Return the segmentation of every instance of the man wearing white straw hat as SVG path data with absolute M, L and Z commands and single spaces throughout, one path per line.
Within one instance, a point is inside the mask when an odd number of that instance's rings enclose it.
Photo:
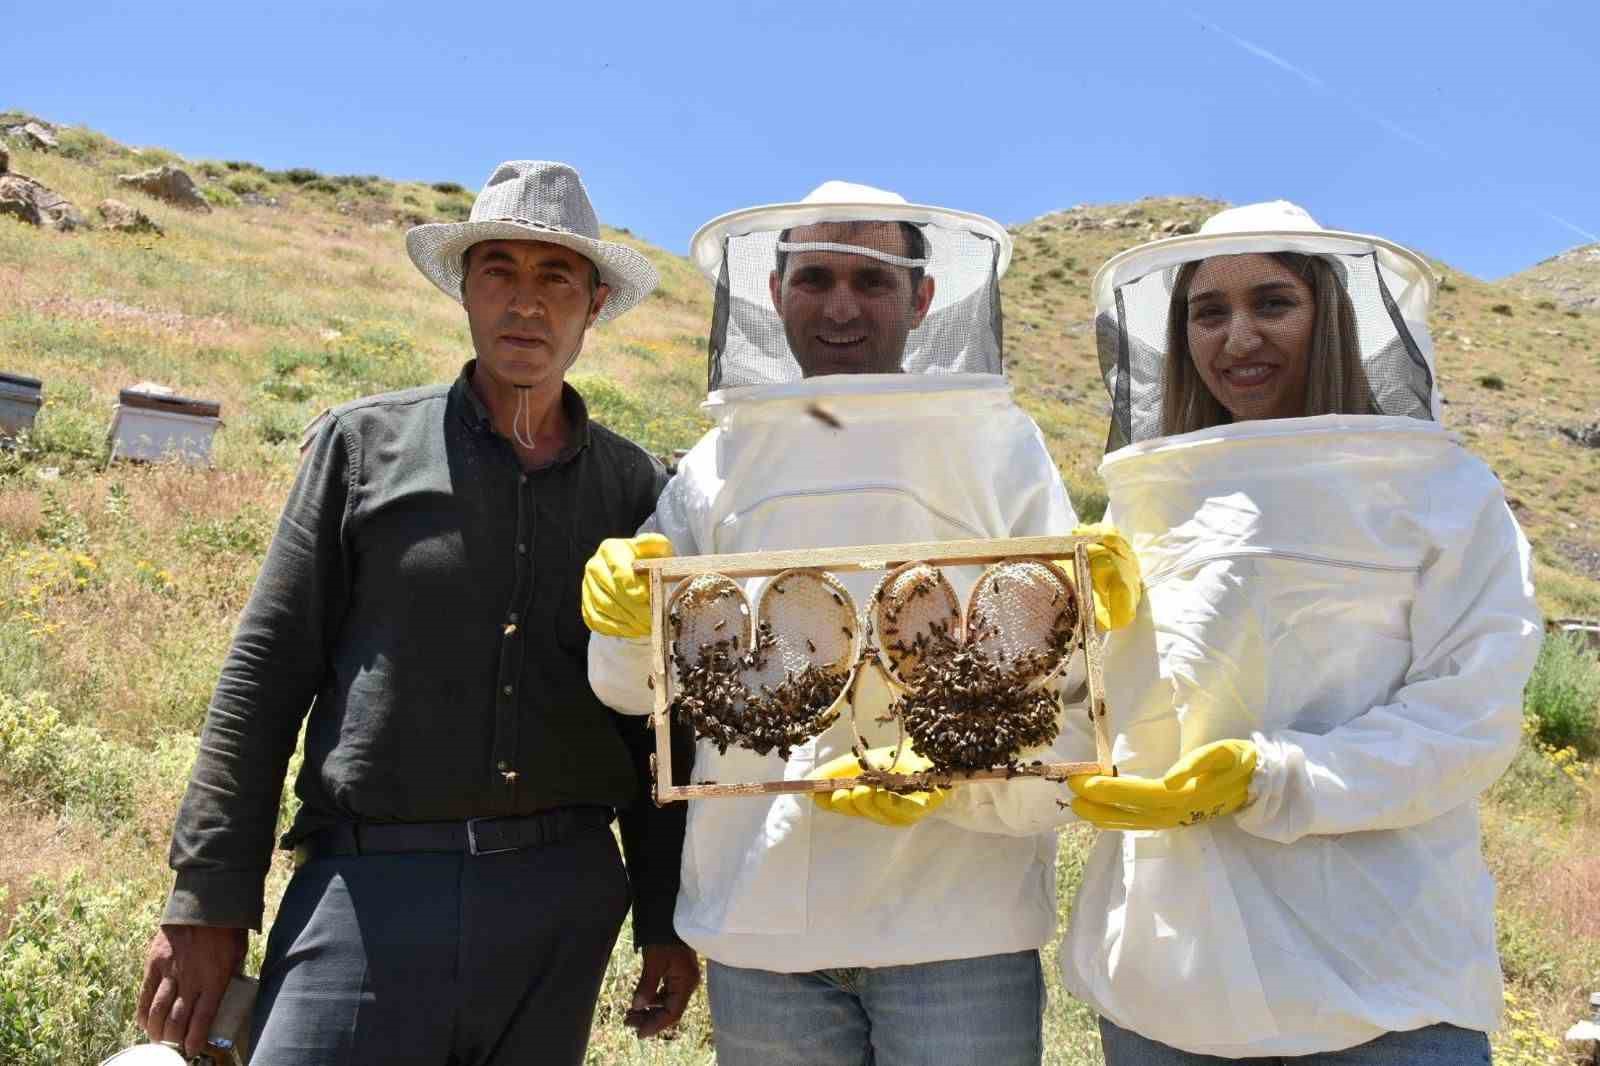
M 750 208 L 708 222 L 691 241 L 691 258 L 716 285 L 707 404 L 718 423 L 682 461 L 640 537 L 607 541 L 585 572 L 584 608 L 591 627 L 590 682 L 605 702 L 626 713 L 649 713 L 649 593 L 631 570 L 635 557 L 1070 533 L 1075 513 L 1039 429 L 1016 404 L 1002 370 L 999 288 L 1012 246 L 1004 227 L 983 216 L 913 203 L 885 190 L 830 181 L 797 203 Z M 725 1066 L 1030 1066 L 1041 1061 L 1043 990 L 1038 950 L 1051 935 L 1055 914 L 1053 863 L 1061 786 L 1017 779 L 902 796 L 876 789 L 693 801 L 690 811 L 675 929 L 708 958 L 708 986 L 718 1061 Z M 786 753 L 739 748 L 703 735 L 695 753 L 694 778 L 730 782 L 858 775 L 851 725 L 841 717 Z M 886 686 L 869 673 L 855 689 L 854 720 L 875 749 L 894 743 Z M 1050 758 L 1094 758 L 1084 714 L 1069 714 Z M 864 604 L 876 574 L 839 574 L 842 590 Z M 947 575 L 964 595 L 977 575 L 959 567 Z M 760 611 L 761 578 L 745 589 Z M 927 766 L 909 754 L 901 770 Z
M 641 788 L 650 744 L 642 722 L 609 713 L 588 688 L 578 591 L 583 562 L 604 537 L 632 531 L 651 512 L 665 473 L 645 452 L 590 420 L 581 396 L 563 381 L 591 325 L 633 308 L 657 283 L 656 271 L 639 252 L 604 239 L 578 174 L 565 164 L 517 161 L 496 167 L 466 222 L 417 226 L 406 237 L 417 268 L 465 308 L 476 355 L 453 383 L 358 400 L 332 411 L 311 442 L 216 688 L 170 852 L 178 880 L 149 953 L 138 1015 L 149 1035 L 200 1052 L 220 994 L 244 957 L 248 928 L 261 928 L 265 879 L 285 769 L 305 720 L 304 763 L 295 788 L 302 805 L 284 841 L 298 862 L 269 936 L 252 1041 L 256 1066 L 344 1063 L 579 1063 L 583 1058 L 602 975 L 630 898 L 645 974 L 635 998 L 636 1026 L 648 1035 L 677 1019 L 699 979 L 696 958 L 671 931 L 684 815 L 650 805 Z M 608 825 L 620 818 L 626 871 Z

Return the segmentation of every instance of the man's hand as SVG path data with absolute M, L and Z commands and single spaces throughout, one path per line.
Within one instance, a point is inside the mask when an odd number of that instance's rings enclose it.
M 162 925 L 148 947 L 143 985 L 137 1003 L 137 1020 L 152 1041 L 182 1045 L 187 1058 L 204 1053 L 210 1028 L 230 979 L 239 972 L 245 956 L 248 935 L 246 929 L 175 925 Z
M 652 1037 L 677 1024 L 700 982 L 700 973 L 697 955 L 691 947 L 677 945 L 649 945 L 642 949 L 642 972 L 624 1020 L 626 1026 L 635 1030 L 640 1039 Z
M 811 793 L 817 806 L 835 813 L 866 818 L 893 828 L 910 826 L 930 814 L 947 800 L 947 790 L 938 788 L 901 793 L 866 785 L 858 785 L 853 788 Z M 882 747 L 865 751 L 866 765 L 877 770 L 898 774 L 924 773 L 933 769 L 932 762 L 907 747 L 901 750 L 896 760 L 893 747 Z M 845 754 L 815 768 L 807 775 L 808 779 L 843 779 L 857 777 L 863 772 L 863 763 L 852 754 Z
M 1121 830 L 1159 830 L 1191 825 L 1235 812 L 1247 802 L 1249 786 L 1258 761 L 1257 747 L 1249 740 L 1224 740 L 1201 746 L 1178 761 L 1161 779 L 1085 774 L 1068 778 L 1068 784 L 1077 797 L 1072 803 L 1073 812 L 1099 828 Z
M 581 596 L 583 620 L 591 631 L 614 637 L 635 638 L 649 635 L 651 623 L 648 576 L 634 573 L 633 564 L 637 559 L 670 557 L 673 553 L 671 542 L 661 534 L 643 534 L 633 538 L 611 538 L 602 541 L 597 551 L 586 563 Z

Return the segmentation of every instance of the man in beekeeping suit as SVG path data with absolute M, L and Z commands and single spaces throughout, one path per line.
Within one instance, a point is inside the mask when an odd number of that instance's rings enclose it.
M 1108 1066 L 1215 1062 L 1217 1057 L 1330 1064 L 1486 1062 L 1501 1008 L 1491 878 L 1481 856 L 1476 799 L 1506 768 L 1519 742 L 1522 691 L 1540 642 L 1529 551 L 1492 472 L 1443 429 L 1426 318 L 1435 280 L 1422 258 L 1381 238 L 1323 229 L 1302 209 L 1280 201 L 1221 212 L 1197 234 L 1155 242 L 1112 258 L 1094 278 L 1103 369 L 1115 404 L 1105 477 L 1112 521 L 1131 538 L 1146 584 L 1133 625 L 1108 637 L 1104 670 L 1119 775 L 1073 779 L 1075 812 L 1105 829 L 1089 859 L 1061 956 L 1064 984 L 1099 1012 Z
M 637 715 L 650 712 L 647 590 L 630 569 L 636 557 L 1070 533 L 1076 516 L 1039 430 L 1014 402 L 1001 369 L 999 283 L 1012 243 L 1002 226 L 978 215 L 912 204 L 879 189 L 830 181 L 799 202 L 734 212 L 711 221 L 694 236 L 690 255 L 716 286 L 707 405 L 718 424 L 688 453 L 639 538 L 608 542 L 590 563 L 585 584 L 591 683 L 606 704 Z M 1040 1061 L 1042 988 L 1038 950 L 1051 934 L 1055 912 L 1053 860 L 1061 787 L 1037 779 L 969 785 L 908 798 L 863 788 L 857 802 L 782 796 L 692 802 L 675 925 L 682 938 L 709 958 L 708 985 L 719 1062 L 724 1065 L 961 1063 L 1006 1066 Z M 722 782 L 855 775 L 850 729 L 841 721 L 782 757 L 700 741 L 693 776 Z M 887 690 L 869 673 L 856 691 L 857 721 L 871 724 L 887 705 Z M 1094 759 L 1086 727 L 1063 730 L 1054 758 Z M 866 602 L 875 574 L 841 576 L 856 603 Z

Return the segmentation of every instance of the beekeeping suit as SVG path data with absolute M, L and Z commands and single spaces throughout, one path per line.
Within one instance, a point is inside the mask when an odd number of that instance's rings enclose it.
M 1114 402 L 1110 450 L 1102 465 L 1112 520 L 1134 543 L 1147 590 L 1133 625 L 1108 637 L 1104 669 L 1119 772 L 1156 778 L 1193 749 L 1226 738 L 1249 738 L 1259 753 L 1246 807 L 1231 816 L 1159 832 L 1102 832 L 1089 859 L 1060 961 L 1066 987 L 1118 1026 L 1189 1052 L 1237 1058 L 1325 1052 L 1438 1022 L 1491 1031 L 1500 1019 L 1501 985 L 1493 920 L 1494 885 L 1480 853 L 1477 798 L 1506 768 L 1519 742 L 1521 692 L 1539 645 L 1528 548 L 1493 473 L 1443 428 L 1426 317 L 1435 281 L 1420 257 L 1378 238 L 1324 230 L 1300 209 L 1281 202 L 1223 211 L 1194 235 L 1158 241 L 1112 258 L 1094 278 L 1102 367 Z M 1370 399 L 1366 413 L 1240 421 L 1163 437 L 1169 304 L 1183 264 L 1265 251 L 1321 256 L 1347 293 Z
M 988 218 L 915 205 L 877 189 L 830 181 L 800 203 L 738 211 L 707 223 L 692 240 L 691 257 L 716 286 L 707 407 L 717 424 L 685 457 L 646 528 L 669 536 L 677 555 L 1066 533 L 1076 524 L 1072 507 L 1037 426 L 1016 405 L 1001 370 L 999 279 L 1008 264 L 1012 240 Z M 806 795 L 702 800 L 691 802 L 675 928 L 690 945 L 725 965 L 784 972 L 905 964 L 1037 949 L 1050 937 L 1054 917 L 1054 834 L 1063 788 L 1037 779 L 960 786 L 932 816 L 902 830 L 823 811 Z M 876 373 L 828 372 L 838 352 L 872 346 L 860 337 L 875 328 L 873 310 L 795 306 L 808 295 L 791 291 L 832 260 L 919 272 L 932 282 L 931 299 L 898 330 L 905 338 L 872 357 L 895 365 Z M 842 720 L 783 758 L 699 742 L 693 780 L 734 782 L 799 778 L 851 748 L 850 726 Z M 648 643 L 595 635 L 590 646 L 590 682 L 603 700 L 623 712 L 650 712 Z M 875 723 L 890 699 L 877 674 L 865 672 L 856 691 L 857 718 L 872 745 L 894 743 L 893 727 Z M 1094 759 L 1088 727 L 1073 725 L 1046 758 Z M 839 575 L 862 612 L 878 574 Z M 975 574 L 949 570 L 956 591 L 964 597 Z M 870 279 L 855 296 L 871 302 Z M 753 603 L 763 582 L 746 583 Z

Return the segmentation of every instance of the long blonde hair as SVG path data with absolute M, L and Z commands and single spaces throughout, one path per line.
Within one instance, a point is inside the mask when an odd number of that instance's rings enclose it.
M 1315 315 L 1310 339 L 1309 368 L 1303 416 L 1337 413 L 1370 414 L 1376 411 L 1369 383 L 1363 369 L 1353 306 L 1334 268 L 1319 256 L 1285 252 L 1267 253 L 1311 286 Z M 1205 259 L 1184 263 L 1176 276 L 1169 305 L 1166 357 L 1163 368 L 1162 436 L 1175 435 L 1232 422 L 1232 416 L 1201 380 L 1188 345 L 1188 297 L 1193 278 Z

